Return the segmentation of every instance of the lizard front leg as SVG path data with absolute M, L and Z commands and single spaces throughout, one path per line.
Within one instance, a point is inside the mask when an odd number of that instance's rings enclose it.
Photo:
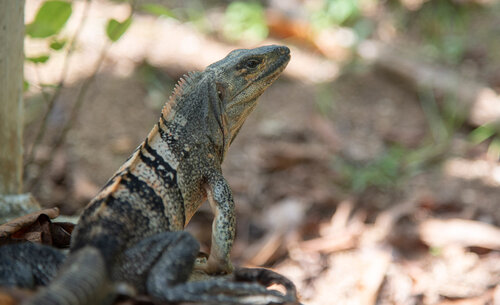
M 234 203 L 231 190 L 227 182 L 220 172 L 210 173 L 206 187 L 207 197 L 214 215 L 214 219 L 212 225 L 212 234 L 211 251 L 206 266 L 199 268 L 210 274 L 221 273 L 232 273 L 233 267 L 230 258 L 230 253 L 234 241 L 236 224 L 235 220 Z
M 178 231 L 174 232 L 163 232 L 146 238 L 122 253 L 118 259 L 118 263 L 112 274 L 112 278 L 116 281 L 122 281 L 134 286 L 139 293 L 146 293 L 157 300 L 173 302 L 198 302 L 214 304 L 256 304 L 248 301 L 244 297 L 262 297 L 269 298 L 276 303 L 283 303 L 289 299 L 279 292 L 266 289 L 266 285 L 274 278 L 267 275 L 273 272 L 245 271 L 239 270 L 234 276 L 234 280 L 226 276 L 212 276 L 204 280 L 192 282 L 186 282 L 191 272 L 197 254 L 199 250 L 199 243 L 187 231 Z

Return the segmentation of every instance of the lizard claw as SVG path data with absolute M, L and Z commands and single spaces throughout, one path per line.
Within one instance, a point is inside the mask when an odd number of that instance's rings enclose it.
M 234 281 L 241 282 L 256 282 L 266 287 L 276 284 L 280 285 L 284 287 L 286 291 L 285 297 L 287 304 L 299 304 L 295 285 L 289 279 L 282 275 L 271 270 L 263 268 L 238 268 L 233 272 Z

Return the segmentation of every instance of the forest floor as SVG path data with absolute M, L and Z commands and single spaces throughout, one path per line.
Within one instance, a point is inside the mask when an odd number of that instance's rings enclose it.
M 341 66 L 299 46 L 291 45 L 292 59 L 288 72 L 264 93 L 257 108 L 247 121 L 230 150 L 223 169 L 235 196 L 238 228 L 233 257 L 237 265 L 270 267 L 294 280 L 305 304 L 500 304 L 500 162 L 488 156 L 489 142 L 473 145 L 468 139 L 474 127 L 459 119 L 447 116 L 425 92 L 416 92 L 394 77 L 360 60 Z M 178 78 L 188 70 L 201 69 L 237 47 L 198 33 L 187 24 L 141 16 L 136 19 L 123 39 L 111 48 L 102 68 L 88 91 L 85 103 L 71 129 L 67 142 L 57 153 L 40 183 L 31 190 L 45 207 L 59 206 L 64 214 L 77 214 L 143 139 L 156 121 L 163 102 Z M 66 117 L 80 85 L 89 74 L 102 44 L 102 37 L 94 33 L 102 26 L 102 13 L 120 16 L 124 10 L 118 5 L 96 1 L 81 39 L 81 46 L 72 59 L 68 85 L 63 91 L 49 123 L 48 139 L 58 130 Z M 211 213 L 205 204 L 187 228 L 202 242 L 205 251 L 209 250 Z M 28 93 L 26 143 L 32 142 L 40 114 L 40 95 Z M 47 83 L 57 78 L 57 58 L 52 67 L 40 70 Z M 37 153 L 36 160 L 48 159 L 49 141 L 45 141 Z M 489 71 L 500 68 L 499 61 L 488 64 Z M 27 67 L 28 78 L 33 77 L 33 67 Z M 38 173 L 28 168 L 28 179 Z M 489 82 L 495 89 L 495 77 Z M 264 43 L 287 43 L 278 40 Z

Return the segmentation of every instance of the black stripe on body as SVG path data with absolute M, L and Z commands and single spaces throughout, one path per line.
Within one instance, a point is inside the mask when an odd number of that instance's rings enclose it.
M 151 209 L 150 201 L 144 200 L 142 205 L 134 205 L 130 203 L 133 201 L 140 201 L 139 194 L 130 192 L 131 194 L 126 193 L 121 196 L 114 198 L 108 203 L 108 207 L 113 211 L 113 217 L 126 225 L 127 232 L 125 232 L 127 243 L 130 246 L 131 239 L 140 239 L 153 233 L 163 231 L 167 228 L 169 228 L 169 219 L 164 216 L 164 209 L 160 211 Z M 163 223 L 157 223 L 159 219 Z
M 171 187 L 178 187 L 177 182 L 177 171 L 171 167 L 169 163 L 162 158 L 149 144 L 147 139 L 146 139 L 143 146 L 146 151 L 154 158 L 152 159 L 143 154 L 142 150 L 138 153 L 141 160 L 149 167 L 153 169 L 159 178 L 162 179 L 164 185 Z
M 142 146 L 140 145 L 134 149 L 133 153 L 129 155 L 129 156 L 125 161 L 124 163 L 128 162 L 140 148 Z
M 108 268 L 112 267 L 116 255 L 125 248 L 130 246 L 135 243 L 141 238 L 151 234 L 151 215 L 148 210 L 139 205 L 133 205 L 132 201 L 138 201 L 140 193 L 132 193 L 131 189 L 136 189 L 129 186 L 135 182 L 126 183 L 129 192 L 125 193 L 127 197 L 117 197 L 113 194 L 101 199 L 97 200 L 85 211 L 80 220 L 80 224 L 85 224 L 77 226 L 78 233 L 72 241 L 71 250 L 73 252 L 86 246 L 92 246 L 98 249 L 102 254 L 106 262 Z M 168 228 L 169 219 L 163 216 L 163 209 L 159 218 L 166 222 L 164 227 Z M 100 212 L 94 213 L 100 208 L 104 208 L 105 213 Z
M 121 214 L 128 212 L 126 211 L 114 213 L 112 217 L 102 217 L 97 211 L 101 206 L 111 204 L 115 198 L 109 197 L 95 200 L 86 209 L 82 215 L 73 233 L 70 250 L 73 252 L 86 246 L 92 246 L 98 249 L 102 254 L 109 269 L 112 263 L 112 260 L 117 252 L 121 250 L 123 246 L 121 239 L 127 237 L 121 233 L 129 231 L 124 229 L 124 225 L 121 219 Z
M 100 191 L 104 190 L 105 189 L 109 186 L 113 184 L 115 182 L 116 178 L 120 176 L 124 173 L 126 169 L 119 172 L 116 172 L 105 184 L 101 189 Z M 133 153 L 129 155 L 129 157 L 125 160 L 124 164 L 130 161 L 132 157 L 136 154 L 136 152 L 140 149 L 141 145 L 139 145 L 134 151 Z
M 160 124 L 161 121 L 162 124 L 165 125 L 167 124 L 167 121 L 163 113 L 163 111 L 160 115 L 160 121 L 158 124 Z M 161 126 L 157 126 L 159 127 Z
M 158 177 L 160 177 L 166 186 L 170 187 L 170 192 L 175 191 L 169 199 L 173 201 L 170 203 L 164 203 L 167 204 L 176 203 L 175 208 L 180 210 L 179 212 L 182 216 L 182 224 L 184 227 L 185 221 L 185 210 L 184 203 L 182 195 L 180 188 L 178 184 L 177 175 L 177 171 L 171 167 L 169 163 L 162 158 L 162 156 L 157 153 L 155 149 L 150 146 L 147 139 L 146 139 L 143 146 L 147 153 L 151 155 L 154 159 L 153 160 L 144 155 L 141 150 L 139 155 L 142 161 L 148 166 L 154 170 Z
M 133 174 L 129 172 L 121 177 L 120 184 L 125 186 L 128 191 L 133 194 L 137 194 L 140 198 L 144 199 L 144 203 L 147 204 L 148 208 L 153 211 L 160 215 L 164 215 L 164 211 L 165 205 L 161 197 L 157 194 L 153 188 Z
M 117 172 L 119 173 L 115 173 L 105 184 L 100 190 L 99 192 L 103 191 L 105 189 L 114 183 L 117 177 L 123 174 L 123 172 Z
M 174 137 L 173 133 L 168 131 L 168 127 L 166 127 L 170 124 L 166 121 L 165 120 L 163 116 L 161 116 L 161 118 L 159 122 L 157 123 L 158 129 L 159 132 L 162 139 L 169 145 L 175 144 L 177 141 Z M 166 128 L 167 128 L 167 130 L 163 129 Z

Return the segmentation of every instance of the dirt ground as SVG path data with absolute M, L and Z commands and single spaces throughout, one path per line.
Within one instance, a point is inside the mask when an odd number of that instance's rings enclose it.
M 472 145 L 467 138 L 474 127 L 462 122 L 445 138 L 435 137 L 433 123 L 425 111 L 425 99 L 392 76 L 361 61 L 341 69 L 321 56 L 295 45 L 290 45 L 292 52 L 291 70 L 264 93 L 257 108 L 247 121 L 225 160 L 224 173 L 232 188 L 237 208 L 238 233 L 233 252 L 234 261 L 240 265 L 270 267 L 294 280 L 305 304 L 500 304 L 500 208 L 500 162 L 488 156 L 488 143 Z M 70 73 L 68 85 L 63 91 L 50 118 L 47 135 L 36 156 L 37 161 L 53 158 L 52 164 L 30 191 L 47 207 L 59 206 L 64 214 L 77 214 L 143 139 L 156 121 L 163 102 L 178 78 L 189 70 L 199 69 L 224 56 L 227 50 L 237 47 L 200 34 L 188 25 L 170 21 L 158 21 L 146 16 L 136 19 L 130 31 L 116 46 L 112 46 L 102 68 L 87 92 L 85 102 L 68 136 L 67 143 L 53 156 L 49 156 L 50 140 L 62 126 L 80 86 L 88 76 L 102 37 L 90 35 L 100 26 L 102 12 L 118 16 L 124 12 L 119 6 L 96 0 Z M 205 252 L 209 249 L 211 212 L 205 204 L 187 228 L 203 243 Z M 42 110 L 40 95 L 32 91 L 27 94 L 27 150 L 36 132 Z M 433 158 L 420 162 L 405 158 L 413 152 L 424 152 L 445 140 L 450 143 Z M 331 77 L 319 82 L 302 76 L 306 68 Z M 500 60 L 485 67 L 484 77 L 495 84 L 492 66 L 500 67 Z M 156 45 L 138 43 L 165 33 L 170 35 Z M 38 177 L 37 165 L 27 168 L 27 181 Z M 42 76 L 51 79 L 50 69 L 42 69 Z M 154 25 L 155 36 L 144 29 Z M 27 67 L 28 80 L 32 76 L 33 67 Z M 37 7 L 34 1 L 27 4 L 29 10 Z M 270 43 L 288 43 L 271 39 Z

